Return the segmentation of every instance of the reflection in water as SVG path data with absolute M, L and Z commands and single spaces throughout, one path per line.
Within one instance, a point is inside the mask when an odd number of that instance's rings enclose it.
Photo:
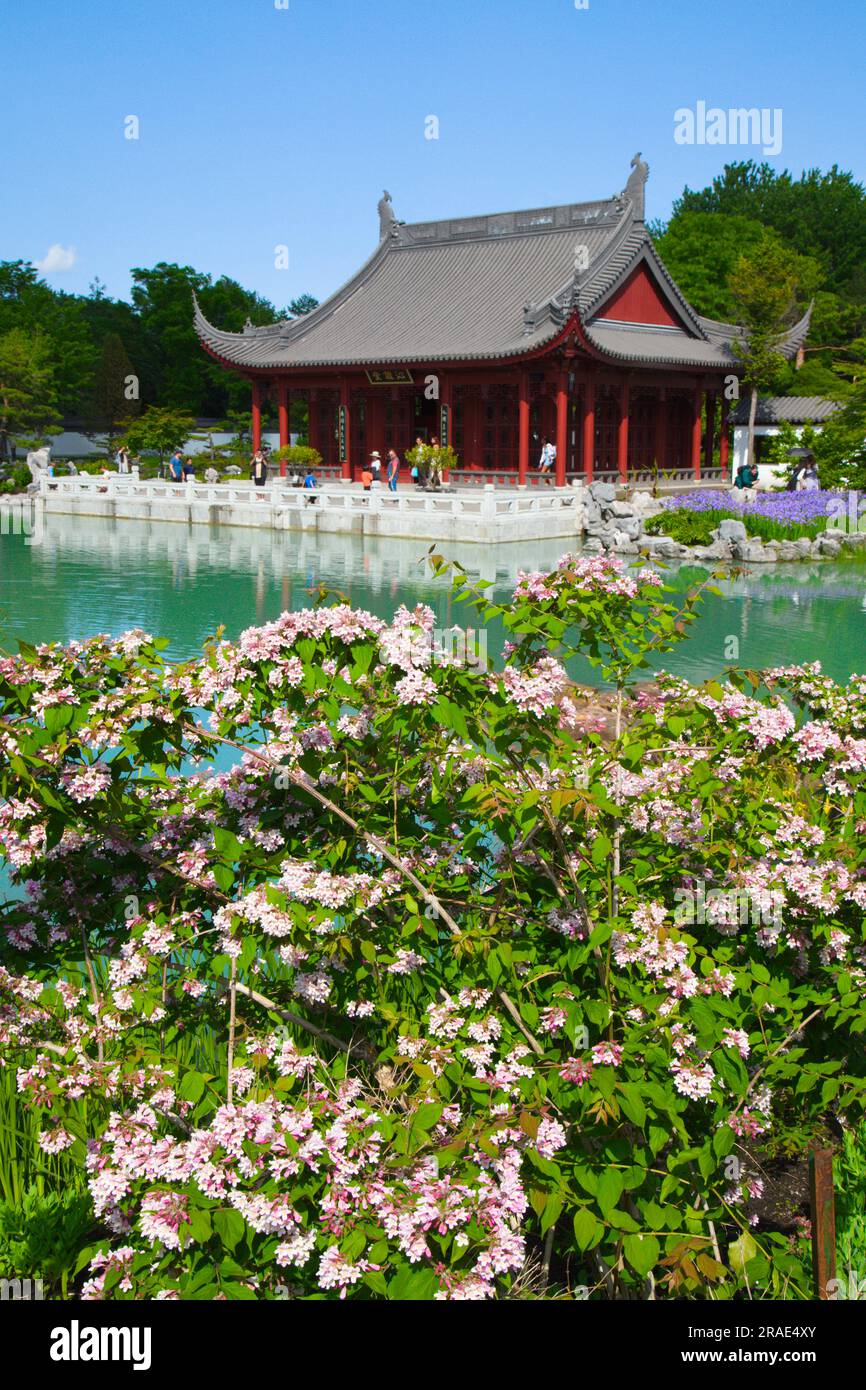
M 344 593 L 353 604 L 389 619 L 398 603 L 430 602 L 442 627 L 468 620 L 461 605 L 454 605 L 447 580 L 433 578 L 424 561 L 429 542 L 252 530 L 76 517 L 48 516 L 43 545 L 26 547 L 21 536 L 0 536 L 0 636 L 5 647 L 19 637 L 32 641 L 65 640 L 137 626 L 170 638 L 169 656 L 180 660 L 194 654 L 221 623 L 229 636 L 311 602 L 309 592 L 321 585 Z M 722 581 L 719 595 L 706 594 L 701 616 L 685 644 L 664 659 L 665 667 L 695 680 L 722 672 L 739 642 L 738 664 L 757 668 L 819 659 L 836 679 L 866 668 L 866 567 L 861 563 L 821 563 L 758 568 Z M 507 597 L 519 569 L 551 568 L 567 546 L 561 539 L 486 547 L 443 542 L 441 552 L 493 586 L 489 592 L 497 599 Z M 682 593 L 705 572 L 684 568 L 666 573 L 666 581 Z M 503 635 L 492 626 L 488 635 L 488 651 L 497 653 Z M 598 680 L 587 666 L 574 672 L 582 679 Z

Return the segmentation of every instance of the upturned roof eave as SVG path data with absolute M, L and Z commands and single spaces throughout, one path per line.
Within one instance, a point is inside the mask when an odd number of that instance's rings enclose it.
M 498 351 L 418 354 L 398 354 L 387 357 L 362 357 L 340 359 L 309 359 L 301 361 L 277 361 L 251 364 L 238 361 L 218 351 L 216 347 L 199 335 L 204 349 L 220 364 L 249 376 L 271 376 L 277 373 L 288 375 L 296 372 L 337 371 L 346 368 L 360 370 L 406 366 L 422 370 L 440 363 L 461 364 L 496 362 L 506 360 L 510 362 L 530 361 L 553 351 L 575 330 L 576 318 L 573 314 L 563 324 L 553 324 L 548 333 L 533 336 L 531 344 L 524 346 L 511 346 Z M 212 330 L 218 337 L 220 330 Z

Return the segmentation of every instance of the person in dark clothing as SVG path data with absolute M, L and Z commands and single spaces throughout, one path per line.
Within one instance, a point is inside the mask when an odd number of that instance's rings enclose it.
M 251 476 L 253 481 L 256 486 L 264 486 L 267 480 L 268 474 L 267 464 L 262 451 L 257 450 L 251 462 Z

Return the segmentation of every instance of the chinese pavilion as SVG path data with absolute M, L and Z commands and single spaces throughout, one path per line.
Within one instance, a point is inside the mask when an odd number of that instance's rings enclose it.
M 463 468 L 526 482 L 535 450 L 546 437 L 557 443 L 557 485 L 573 477 L 628 476 L 654 467 L 686 470 L 697 478 L 712 468 L 718 415 L 720 468 L 728 467 L 727 402 L 740 369 L 733 343 L 744 336 L 738 326 L 707 319 L 691 307 L 663 265 L 643 219 L 648 165 L 636 154 L 624 192 L 607 200 L 407 225 L 397 220 L 387 191 L 379 204 L 380 240 L 371 257 L 341 289 L 304 317 L 233 333 L 212 327 L 195 302 L 195 328 L 204 347 L 218 362 L 248 377 L 252 390 L 253 445 L 259 447 L 264 401 L 277 404 L 281 445 L 289 441 L 289 401 L 296 392 L 308 397 L 310 442 L 326 464 L 351 479 L 372 449 L 405 451 L 419 435 L 452 444 Z M 807 338 L 808 312 L 789 332 L 779 351 L 792 358 Z

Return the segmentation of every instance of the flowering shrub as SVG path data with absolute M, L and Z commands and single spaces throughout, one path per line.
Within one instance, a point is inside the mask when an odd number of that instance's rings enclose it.
M 866 677 L 840 689 L 814 668 L 769 672 L 766 697 L 751 676 L 694 688 L 670 677 L 636 693 L 631 678 L 689 626 L 698 596 L 675 609 L 655 573 L 626 574 L 612 557 L 564 558 L 552 574 L 521 574 L 512 604 L 495 607 L 458 575 L 455 595 L 509 633 L 503 671 L 481 670 L 433 649 L 434 613 L 401 608 L 390 625 L 344 605 L 289 614 L 173 667 L 146 633 L 20 650 L 0 660 L 0 833 L 22 896 L 4 909 L 0 1038 L 23 1102 L 41 1117 L 43 1149 L 85 1168 L 102 1238 L 80 1257 L 86 1299 L 338 1298 L 451 1299 L 531 1296 L 730 1297 L 747 1282 L 753 1296 L 809 1297 L 805 1242 L 753 1227 L 758 1183 L 743 1162 L 781 1126 L 805 1145 L 828 1113 L 862 1109 L 864 1093 L 864 825 L 866 821 Z M 579 649 L 617 689 L 614 741 L 581 724 L 564 665 Z

